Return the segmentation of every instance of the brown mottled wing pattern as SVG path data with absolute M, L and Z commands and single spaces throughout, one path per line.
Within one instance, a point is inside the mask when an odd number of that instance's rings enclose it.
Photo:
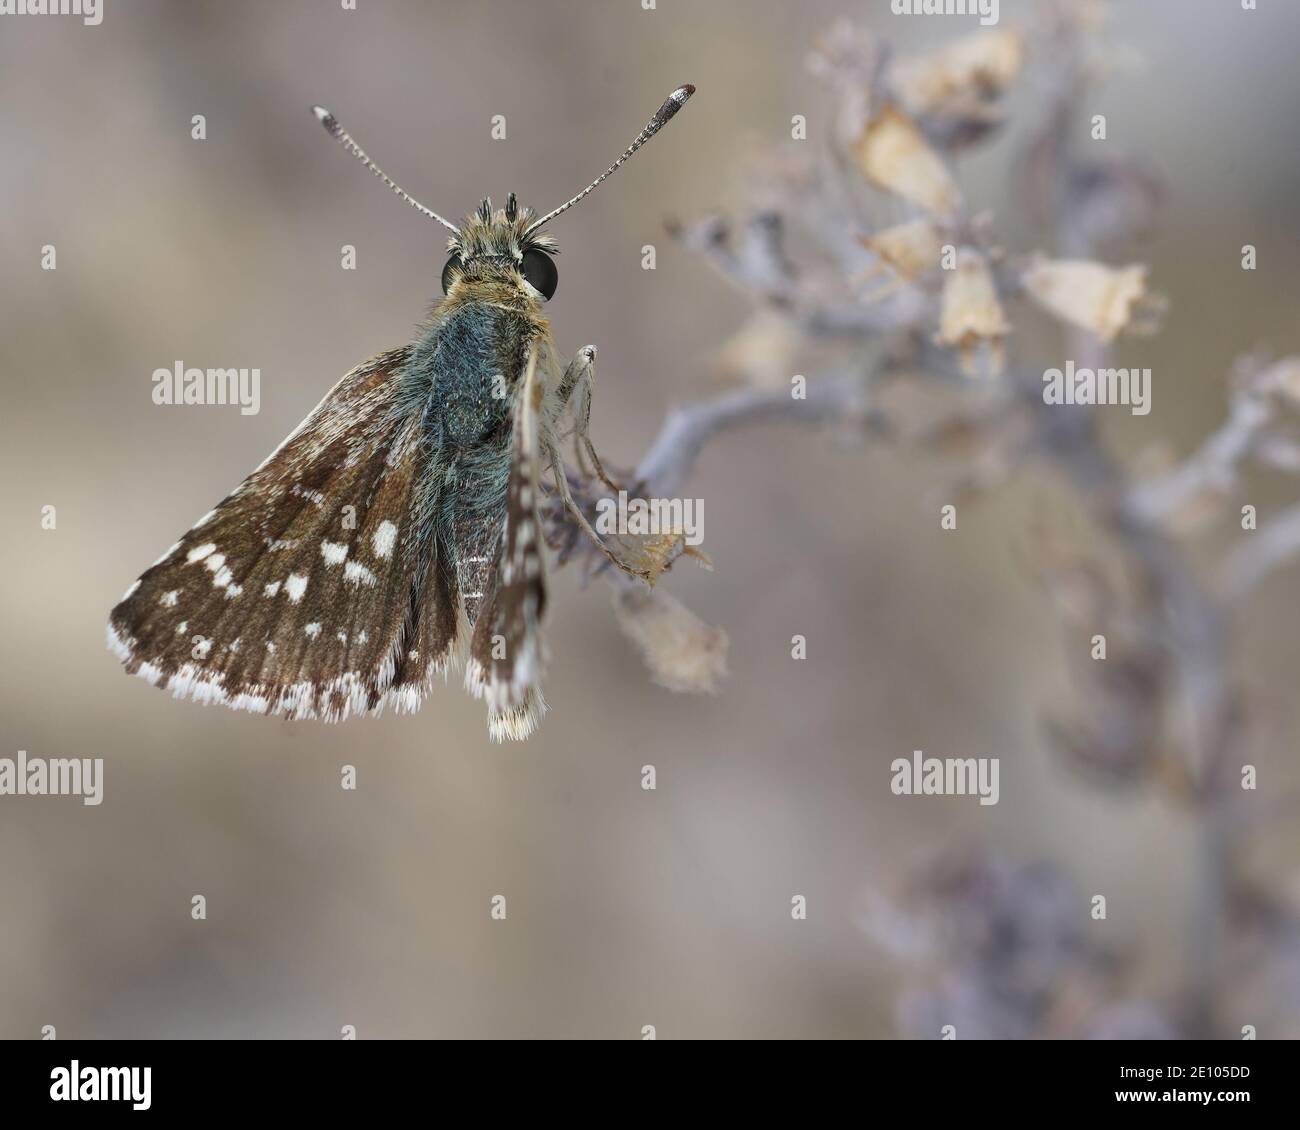
M 426 471 L 425 420 L 418 400 L 402 397 L 406 348 L 385 353 L 349 372 L 272 456 L 141 576 L 110 614 L 108 642 L 130 671 L 178 696 L 259 712 L 331 721 L 384 708 L 414 709 L 449 658 L 457 637 L 458 595 L 436 558 L 435 541 L 417 523 L 434 505 L 421 494 L 434 488 Z
M 540 689 L 546 654 L 541 629 L 546 597 L 538 507 L 540 488 L 539 422 L 543 390 L 537 371 L 537 351 L 533 349 L 514 404 L 511 462 L 507 492 L 505 525 L 491 585 L 473 631 L 465 682 L 471 692 L 486 699 L 489 710 L 489 730 L 494 740 L 527 738 L 547 709 Z

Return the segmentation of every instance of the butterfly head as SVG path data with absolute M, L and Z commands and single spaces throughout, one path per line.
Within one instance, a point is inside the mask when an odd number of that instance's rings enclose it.
M 493 210 L 490 198 L 485 198 L 475 212 L 468 217 L 457 233 L 448 240 L 449 257 L 442 272 L 442 290 L 449 295 L 458 284 L 484 282 L 526 288 L 543 300 L 549 300 L 555 293 L 558 275 L 553 256 L 559 252 L 549 235 L 529 231 L 536 224 L 533 210 L 519 205 L 514 193 L 509 193 L 505 209 Z
M 457 286 L 468 283 L 508 284 L 535 300 L 548 300 L 554 293 L 559 279 L 553 259 L 556 249 L 549 236 L 538 234 L 540 228 L 578 203 L 619 168 L 678 112 L 695 91 L 695 87 L 686 83 L 672 91 L 639 134 L 611 166 L 574 197 L 537 219 L 531 209 L 520 207 L 513 193 L 509 195 L 505 209 L 493 211 L 490 199 L 484 199 L 476 212 L 460 228 L 415 200 L 381 171 L 340 125 L 331 112 L 319 105 L 312 109 L 326 130 L 397 194 L 427 217 L 453 231 L 448 243 L 449 258 L 442 274 L 443 291 L 450 296 Z

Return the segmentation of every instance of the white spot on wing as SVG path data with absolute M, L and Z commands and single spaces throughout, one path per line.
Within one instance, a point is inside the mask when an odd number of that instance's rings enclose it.
M 291 574 L 285 582 L 286 593 L 292 603 L 299 603 L 307 587 L 308 577 L 298 574 Z
M 345 566 L 345 579 L 355 585 L 362 585 L 371 586 L 375 584 L 376 578 L 374 573 L 365 566 L 355 561 L 348 561 Z
M 309 638 L 314 639 L 320 635 L 321 629 L 321 625 L 318 621 L 307 624 L 304 628 L 304 632 Z
M 214 551 L 217 546 L 213 543 L 206 543 L 202 545 L 190 550 L 187 556 L 187 563 L 193 563 L 202 560 Z
M 174 607 L 178 604 L 179 594 L 179 590 L 172 590 L 159 597 L 159 603 L 165 607 Z
M 347 556 L 349 547 L 345 544 L 335 543 L 322 540 L 321 545 L 321 553 L 327 565 L 337 565 L 342 564 Z
M 384 560 L 391 555 L 395 544 L 398 531 L 398 527 L 390 521 L 384 519 L 380 523 L 373 536 L 373 546 L 375 555 Z
M 276 581 L 265 585 L 264 591 L 264 595 L 268 597 L 274 597 L 278 592 L 282 582 L 278 580 Z

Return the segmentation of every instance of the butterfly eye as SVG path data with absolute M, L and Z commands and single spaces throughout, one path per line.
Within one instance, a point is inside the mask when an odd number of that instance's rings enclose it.
M 548 300 L 552 298 L 558 285 L 558 272 L 555 264 L 550 255 L 533 247 L 524 253 L 520 269 L 526 280 Z
M 458 255 L 453 255 L 448 260 L 444 267 L 441 278 L 441 284 L 444 294 L 448 293 L 450 287 L 454 279 L 454 273 L 459 271 L 462 264 Z

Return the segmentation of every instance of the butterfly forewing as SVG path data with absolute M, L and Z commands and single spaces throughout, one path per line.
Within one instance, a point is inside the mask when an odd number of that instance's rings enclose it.
M 456 642 L 459 599 L 422 517 L 437 510 L 436 479 L 427 472 L 426 407 L 403 380 L 408 349 L 383 354 L 349 373 L 273 455 L 141 577 L 111 614 L 108 640 L 130 671 L 175 694 L 260 712 L 333 720 L 391 705 L 402 710 L 417 707 L 432 674 L 444 667 Z

